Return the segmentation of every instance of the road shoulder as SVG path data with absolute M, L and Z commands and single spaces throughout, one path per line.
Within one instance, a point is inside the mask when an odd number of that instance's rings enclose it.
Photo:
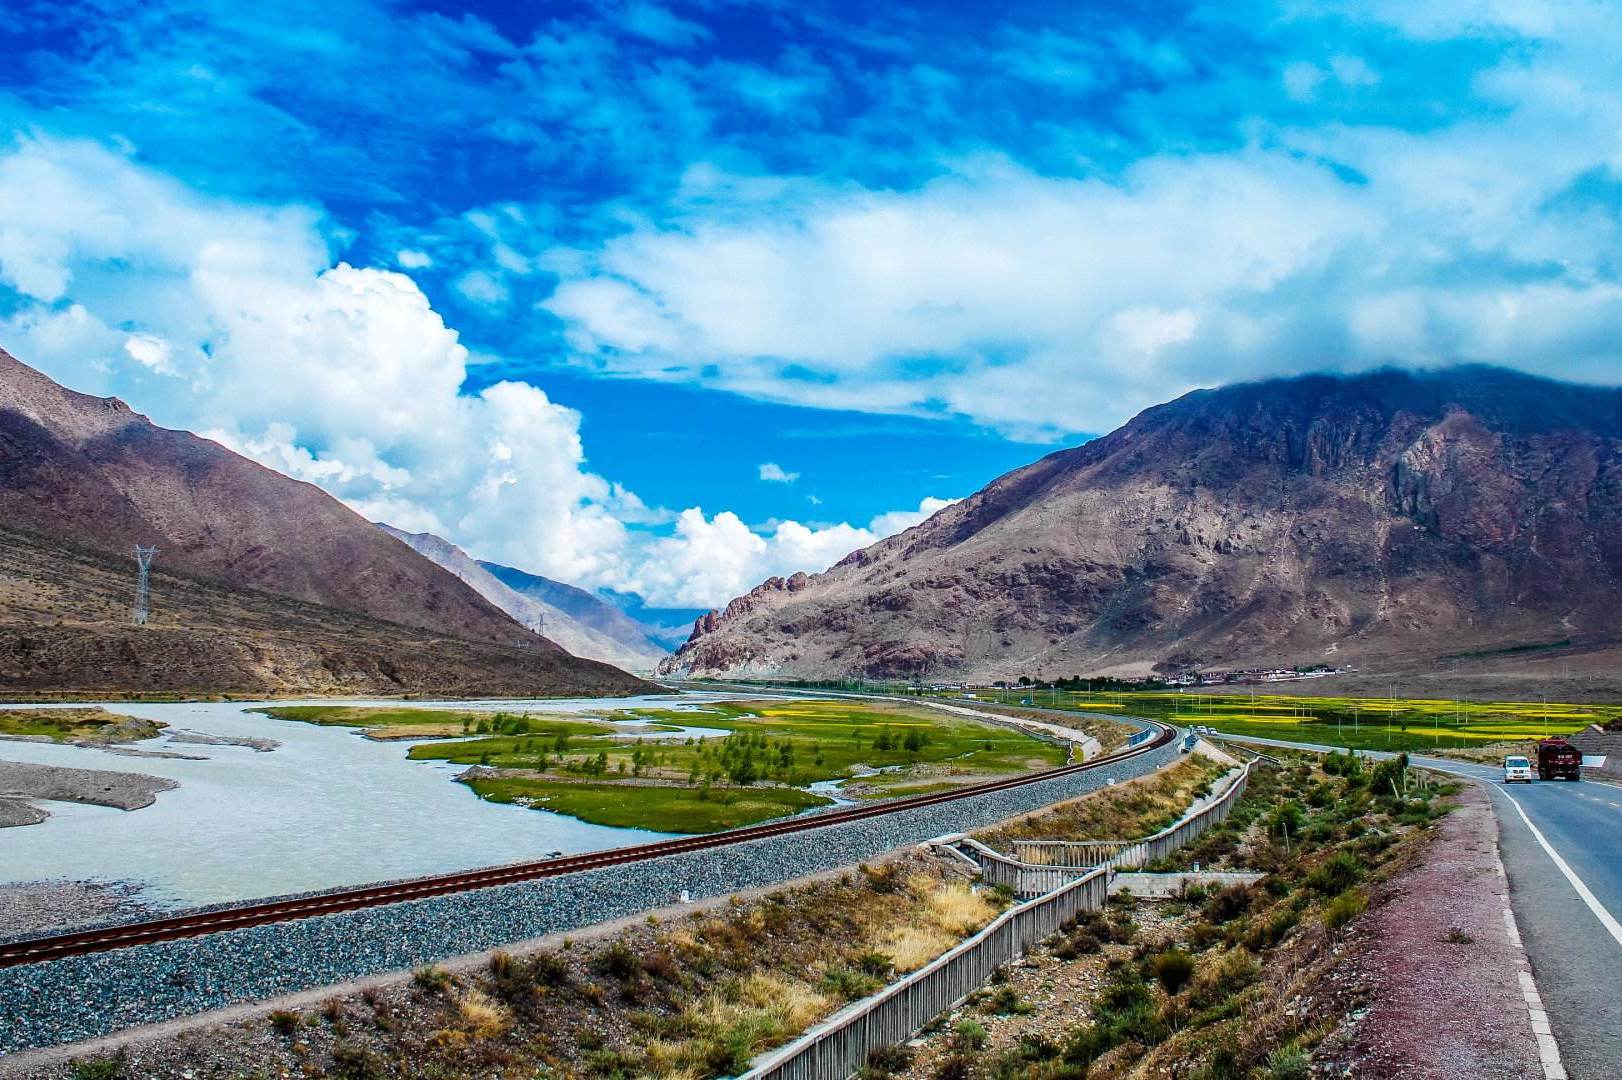
M 1473 783 L 1458 794 L 1459 803 L 1412 865 L 1389 883 L 1395 894 L 1362 922 L 1351 946 L 1352 955 L 1337 976 L 1348 981 L 1368 1006 L 1355 1012 L 1336 1039 L 1350 1077 L 1455 1080 L 1483 1078 L 1564 1080 L 1564 1071 L 1544 1068 L 1553 1046 L 1540 1005 L 1532 1013 L 1527 991 L 1532 985 L 1526 955 L 1509 909 L 1508 884 L 1499 855 L 1497 824 L 1488 793 Z M 1544 1021 L 1543 1038 L 1534 1032 L 1533 1021 Z

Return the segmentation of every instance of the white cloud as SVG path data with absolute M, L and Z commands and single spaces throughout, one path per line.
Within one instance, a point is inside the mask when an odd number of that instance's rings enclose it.
M 128 356 L 155 373 L 168 375 L 176 373 L 172 364 L 171 350 L 167 342 L 161 338 L 148 334 L 134 334 L 125 339 L 123 347 Z
M 320 485 L 371 519 L 447 536 L 476 553 L 574 583 L 640 591 L 654 605 L 717 606 L 769 575 L 821 568 L 916 515 L 886 515 L 864 528 L 783 522 L 756 534 L 733 513 L 665 512 L 586 468 L 580 415 L 527 383 L 503 382 L 463 395 L 470 354 L 413 281 L 402 273 L 333 262 L 320 232 L 320 217 L 306 209 L 248 207 L 201 197 L 93 144 L 35 138 L 0 153 L 0 282 L 24 298 L 17 311 L 0 323 L 7 349 L 75 389 L 121 395 L 164 425 L 189 428 L 289 475 Z
M 700 508 L 687 509 L 680 514 L 673 536 L 653 542 L 634 577 L 625 586 L 673 606 L 718 606 L 714 598 L 738 596 L 771 576 L 787 577 L 797 571 L 820 572 L 855 550 L 915 525 L 956 500 L 925 498 L 916 510 L 891 512 L 875 517 L 865 528 L 843 523 L 819 527 L 792 521 L 779 522 L 765 535 L 751 530 L 733 513 L 727 510 L 708 518 Z
M 798 479 L 800 475 L 798 472 L 787 472 L 775 462 L 768 462 L 758 465 L 758 471 L 759 479 L 766 482 L 792 483 Z
M 454 284 L 458 292 L 471 301 L 488 306 L 498 306 L 507 303 L 510 298 L 510 289 L 499 277 L 483 270 L 472 270 L 458 277 Z
M 1612 185 L 1622 170 L 1622 91 L 1613 68 L 1622 22 L 1616 8 L 1480 1 L 1459 12 L 1447 4 L 1391 5 L 1385 17 L 1432 36 L 1534 37 L 1472 83 L 1491 109 L 1457 104 L 1418 131 L 1356 122 L 1246 123 L 1249 141 L 1238 149 L 1145 156 L 1119 172 L 1046 176 L 996 158 L 953 161 L 945 175 L 912 190 L 695 172 L 664 216 L 640 219 L 599 248 L 549 255 L 563 279 L 544 307 L 562 319 L 580 363 L 611 371 L 691 381 L 771 400 L 887 412 L 958 413 L 1026 438 L 1109 430 L 1141 408 L 1195 387 L 1321 368 L 1356 370 L 1389 363 L 1487 362 L 1581 380 L 1622 381 L 1622 299 L 1614 293 L 1614 254 L 1622 240 L 1613 194 L 1584 203 L 1571 192 Z M 1294 97 L 1349 98 L 1383 81 L 1367 60 L 1348 52 L 1288 65 L 1280 75 Z
M 411 249 L 402 249 L 396 253 L 396 260 L 399 266 L 407 270 L 428 268 L 434 264 L 430 255 L 423 251 Z

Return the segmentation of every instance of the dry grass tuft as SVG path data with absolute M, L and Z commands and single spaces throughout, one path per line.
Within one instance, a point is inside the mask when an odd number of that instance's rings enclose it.
M 916 970 L 926 965 L 958 942 L 960 937 L 948 933 L 937 926 L 925 925 L 908 925 L 894 928 L 884 937 L 880 949 L 892 959 L 897 973 L 902 974 Z
M 944 931 L 958 937 L 964 937 L 980 929 L 996 916 L 996 909 L 983 893 L 974 891 L 966 882 L 951 881 L 943 884 L 931 882 L 931 889 L 923 897 L 925 904 L 925 918 Z
M 513 1023 L 513 1016 L 510 1010 L 495 1001 L 479 989 L 471 989 L 457 1000 L 457 1010 L 467 1033 L 475 1038 L 486 1039 L 498 1037 L 508 1031 Z
M 654 1040 L 643 1046 L 643 1067 L 648 1074 L 664 1077 L 701 1077 L 741 1067 L 752 1054 L 793 1037 L 831 1010 L 834 1000 L 805 983 L 770 972 L 759 971 L 728 981 L 689 1004 L 681 1013 L 678 1025 L 687 1038 Z

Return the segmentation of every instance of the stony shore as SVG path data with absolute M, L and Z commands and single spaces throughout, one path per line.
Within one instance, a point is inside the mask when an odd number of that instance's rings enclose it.
M 133 898 L 138 886 L 97 882 L 41 881 L 0 885 L 0 938 L 20 937 L 92 924 L 132 920 L 150 914 L 150 909 Z
M 152 805 L 158 793 L 178 786 L 174 780 L 138 773 L 0 761 L 0 826 L 33 824 L 45 819 L 41 816 L 30 817 L 25 810 L 40 811 L 25 800 L 48 800 L 76 802 L 132 810 Z

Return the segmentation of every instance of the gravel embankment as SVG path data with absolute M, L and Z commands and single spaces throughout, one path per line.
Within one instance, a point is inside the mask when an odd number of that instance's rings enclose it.
M 39 799 L 78 802 L 132 810 L 152 805 L 158 793 L 178 786 L 174 780 L 139 773 L 84 769 L 48 765 L 0 761 L 0 795 L 23 799 Z
M 1175 743 L 1133 760 L 1015 789 L 897 813 L 866 821 L 616 867 L 289 923 L 233 931 L 202 938 L 0 970 L 0 1053 L 97 1037 L 121 1029 L 245 1001 L 301 991 L 367 975 L 408 969 L 441 959 L 632 915 L 675 900 L 685 890 L 695 898 L 721 896 L 855 863 L 935 836 L 977 828 L 1150 771 L 1178 756 Z

